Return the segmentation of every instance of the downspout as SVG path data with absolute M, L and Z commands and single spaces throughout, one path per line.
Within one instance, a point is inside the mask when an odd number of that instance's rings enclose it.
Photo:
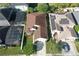
M 21 47 L 20 49 L 22 50 L 23 46 L 24 34 L 25 29 L 25 25 L 24 24 L 23 35 L 22 36 Z

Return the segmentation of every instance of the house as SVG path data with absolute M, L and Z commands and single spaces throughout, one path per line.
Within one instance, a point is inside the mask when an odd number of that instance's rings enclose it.
M 74 19 L 76 26 L 75 24 L 74 29 L 78 37 L 79 37 L 79 18 L 78 14 L 79 16 L 79 11 L 76 11 L 71 13 Z
M 34 43 L 37 47 L 37 55 L 45 55 L 46 53 L 46 48 L 47 34 L 47 27 L 46 18 L 46 14 L 40 13 L 31 13 L 27 15 L 26 29 L 27 35 L 32 35 L 33 37 L 33 45 Z M 39 49 L 39 47 L 40 47 L 40 48 Z M 45 52 L 44 53 L 44 51 L 45 51 Z
M 50 23 L 50 26 L 52 34 L 52 37 L 55 33 L 55 32 L 59 33 L 61 30 L 60 26 L 58 26 L 60 25 L 55 22 L 56 17 L 53 13 L 53 15 L 50 14 L 49 16 L 50 20 L 49 19 Z M 53 31 L 53 32 L 52 33 L 52 31 Z
M 30 13 L 32 14 L 28 14 L 27 17 L 27 24 L 26 29 L 27 33 L 28 33 L 32 34 L 35 29 L 37 31 L 34 32 L 35 36 L 34 40 L 40 38 L 47 38 L 47 28 L 46 19 L 46 15 L 41 13 Z
M 8 26 L 0 26 L 0 46 L 2 44 L 10 46 L 8 45 L 20 45 L 21 42 L 20 42 L 23 29 L 21 26 L 10 26 L 12 27 Z
M 79 26 L 79 18 L 78 14 L 79 16 L 79 11 L 74 11 L 76 12 L 72 12 L 72 15 L 77 26 L 78 24 Z
M 28 4 L 24 3 L 11 3 L 10 6 L 12 8 L 20 9 L 22 11 L 27 11 L 28 7 Z
M 9 20 L 5 20 L 7 19 L 0 13 L 0 26 L 10 26 L 10 25 L 8 21 Z
M 2 22 L 3 23 L 3 25 L 2 24 L 0 26 L 2 25 L 2 26 L 10 26 L 12 22 L 15 21 L 15 17 L 17 12 L 16 9 L 12 9 L 12 8 L 3 8 L 3 9 L 0 9 L 0 22 Z M 5 24 L 3 22 L 5 22 Z M 2 20 L 1 20 L 2 19 Z M 7 24 L 6 24 L 7 23 Z
M 68 7 L 70 8 L 66 8 L 62 9 L 65 11 L 63 12 L 68 12 L 71 11 L 69 12 L 79 11 L 79 7 Z
M 79 11 L 79 7 L 75 7 L 74 10 L 75 11 Z
M 11 46 L 16 45 L 20 45 L 23 39 L 21 38 L 23 38 L 24 30 L 24 24 L 23 26 L 24 22 L 23 24 L 24 20 L 24 15 L 22 11 L 12 8 L 2 8 L 4 9 L 0 9 L 0 45 L 4 45 Z
M 72 15 L 69 13 L 63 14 L 59 14 L 49 13 L 49 19 L 51 32 L 53 38 L 59 40 L 57 41 L 62 40 L 73 38 L 74 40 L 76 36 L 76 34 L 73 28 L 75 24 L 76 23 L 72 21 L 74 21 Z

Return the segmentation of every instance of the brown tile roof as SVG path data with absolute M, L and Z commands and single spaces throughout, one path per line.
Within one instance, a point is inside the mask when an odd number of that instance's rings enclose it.
M 30 13 L 32 14 L 28 14 L 27 17 L 26 27 L 26 31 L 29 32 L 29 28 L 31 28 L 35 25 L 39 25 L 39 28 L 34 32 L 35 36 L 35 39 L 40 38 L 47 38 L 47 27 L 46 18 L 46 14 L 38 13 Z

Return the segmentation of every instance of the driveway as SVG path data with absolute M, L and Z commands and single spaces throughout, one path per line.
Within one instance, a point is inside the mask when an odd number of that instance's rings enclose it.
M 40 38 L 36 40 L 40 42 L 37 43 L 37 56 L 45 56 L 46 54 L 46 40 L 48 39 Z
M 66 40 L 67 41 L 64 41 L 68 43 L 70 47 L 70 51 L 68 52 L 64 52 L 66 51 L 62 50 L 62 55 L 67 56 L 76 56 L 77 54 L 77 50 L 75 46 L 74 41 Z

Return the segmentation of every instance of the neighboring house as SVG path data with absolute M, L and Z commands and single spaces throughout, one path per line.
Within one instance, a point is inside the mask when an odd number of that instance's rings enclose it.
M 53 15 L 50 14 L 49 16 L 50 20 L 49 19 L 50 23 L 50 26 L 52 34 L 52 37 L 55 33 L 55 32 L 59 33 L 61 30 L 60 26 L 55 22 L 56 17 L 53 13 Z
M 10 26 L 10 25 L 8 21 L 9 20 L 5 20 L 7 19 L 0 13 L 0 26 Z
M 76 26 L 75 24 L 76 28 L 74 27 L 75 32 L 76 31 L 78 38 L 79 36 L 79 26 L 78 28 L 79 24 L 79 11 L 74 11 L 76 12 L 72 12 L 72 15 L 74 19 Z
M 35 40 L 39 38 L 43 38 L 47 39 L 47 27 L 46 18 L 46 14 L 38 13 L 30 13 L 32 14 L 28 14 L 27 17 L 27 21 L 26 25 L 27 23 L 26 30 L 27 34 L 30 33 L 30 34 L 34 34 L 35 36 L 33 40 Z
M 77 26 L 78 24 L 79 26 L 79 11 L 74 11 L 76 12 L 72 12 L 72 15 Z
M 75 7 L 74 10 L 75 11 L 79 11 L 79 7 Z
M 23 21 L 24 23 L 24 13 L 23 12 L 19 10 L 19 12 L 17 9 L 9 8 L 2 8 L 4 9 L 0 9 L 0 45 L 9 45 L 7 46 L 16 45 L 20 45 L 22 40 L 23 40 L 22 37 L 23 39 L 23 34 L 24 30 L 23 32 L 24 27 L 23 23 L 24 25 Z
M 12 3 L 11 2 L 10 7 L 14 8 L 19 9 L 22 11 L 27 11 L 28 7 L 28 4 L 26 3 Z
M 70 7 L 72 8 L 68 7 L 70 8 L 64 8 L 64 12 L 68 12 L 66 11 L 70 12 L 79 11 L 79 7 Z
M 50 26 L 53 39 L 54 38 L 58 40 L 62 40 L 66 39 L 75 38 L 76 36 L 76 34 L 73 28 L 75 24 L 75 23 L 71 14 L 70 13 L 64 14 L 57 14 L 49 13 L 49 18 Z

